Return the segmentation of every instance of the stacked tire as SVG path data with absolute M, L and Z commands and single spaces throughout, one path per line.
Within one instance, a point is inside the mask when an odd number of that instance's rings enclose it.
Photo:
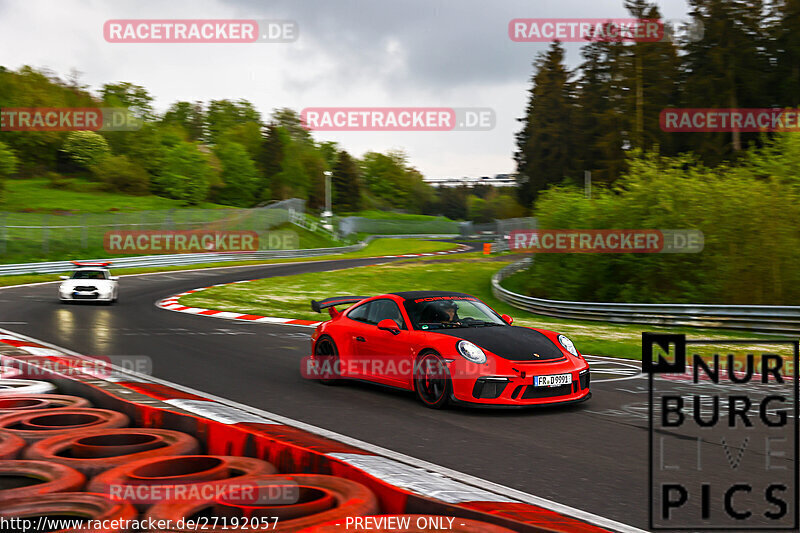
M 327 475 L 279 473 L 273 464 L 257 458 L 202 454 L 203 446 L 194 436 L 168 429 L 129 427 L 132 421 L 123 413 L 94 407 L 84 398 L 59 394 L 49 382 L 16 379 L 0 379 L 0 460 L 0 518 L 25 520 L 32 527 L 44 519 L 64 518 L 105 521 L 107 528 L 90 530 L 126 533 L 131 519 L 148 519 L 172 526 L 157 531 L 220 533 L 234 531 L 297 531 L 323 533 L 342 530 L 345 521 L 354 517 L 382 518 L 379 501 L 369 488 L 355 481 Z M 508 533 L 505 528 L 457 518 L 449 532 Z M 87 532 L 86 527 L 63 527 L 58 531 Z M 391 531 L 413 533 L 423 529 L 410 527 Z M 420 520 L 418 516 L 394 517 L 394 519 Z M 390 530 L 369 528 L 373 532 Z

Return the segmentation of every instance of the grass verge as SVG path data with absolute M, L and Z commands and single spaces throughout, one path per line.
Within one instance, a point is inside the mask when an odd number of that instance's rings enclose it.
M 515 318 L 515 324 L 559 331 L 571 337 L 581 351 L 589 354 L 641 359 L 641 331 L 660 331 L 686 334 L 695 338 L 726 340 L 731 339 L 771 339 L 765 335 L 701 328 L 671 328 L 643 325 L 622 325 L 602 322 L 566 320 L 536 315 L 519 310 L 498 300 L 491 294 L 490 277 L 509 262 L 473 257 L 454 256 L 446 259 L 422 261 L 413 260 L 328 272 L 313 273 L 265 279 L 210 289 L 183 297 L 179 300 L 184 305 L 269 316 L 317 320 L 327 318 L 327 314 L 320 315 L 310 310 L 309 300 L 339 295 L 356 294 L 370 295 L 397 291 L 430 289 L 462 291 L 479 297 L 500 313 L 507 313 Z
M 71 189 L 56 189 L 49 187 L 49 180 L 36 178 L 34 179 L 10 179 L 5 181 L 4 199 L 0 205 L 0 210 L 11 211 L 27 210 L 46 213 L 68 211 L 86 213 L 100 213 L 112 210 L 130 211 L 145 210 L 180 209 L 184 207 L 180 201 L 151 195 L 135 196 L 99 190 L 99 183 L 75 179 Z M 194 208 L 226 208 L 226 206 L 204 202 Z
M 53 238 L 49 244 L 47 253 L 43 252 L 41 244 L 31 245 L 31 241 L 25 242 L 20 239 L 12 239 L 8 244 L 5 251 L 2 255 L 2 264 L 30 263 L 69 260 L 79 257 L 84 259 L 97 258 L 108 258 L 110 254 L 105 249 L 102 243 L 102 237 L 95 235 L 90 244 L 84 249 L 81 245 L 80 235 L 77 240 L 69 240 L 69 235 L 60 239 Z M 268 240 L 272 234 L 278 235 L 282 233 L 291 232 L 297 234 L 297 241 L 292 240 L 291 246 L 304 249 L 315 248 L 324 248 L 341 246 L 345 243 L 335 241 L 322 234 L 313 232 L 289 223 L 284 223 L 269 229 L 261 234 L 261 239 Z M 264 245 L 276 248 L 285 245 L 279 237 L 274 243 Z M 25 233 L 30 237 L 31 231 L 25 230 L 17 230 Z M 152 255 L 147 252 L 139 255 Z

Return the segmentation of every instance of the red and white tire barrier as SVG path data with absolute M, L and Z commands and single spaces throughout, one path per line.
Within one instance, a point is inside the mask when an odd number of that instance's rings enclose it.
M 253 488 L 224 491 L 216 496 L 161 503 L 152 506 L 147 512 L 147 519 L 172 523 L 184 522 L 194 516 L 205 511 L 219 517 L 258 519 L 259 517 L 275 519 L 274 523 L 266 521 L 249 528 L 256 531 L 273 531 L 292 532 L 336 520 L 342 523 L 349 517 L 361 517 L 376 513 L 380 506 L 374 493 L 361 483 L 339 477 L 320 475 L 295 474 L 291 475 L 263 476 L 253 480 Z M 203 530 L 207 533 L 225 533 L 225 527 L 211 527 Z M 177 531 L 192 533 L 195 528 L 188 527 Z M 288 495 L 292 503 L 280 501 Z M 293 497 L 293 493 L 298 495 L 303 497 Z M 257 523 L 248 521 L 248 525 Z
M 76 408 L 91 407 L 91 404 L 86 399 L 74 396 L 51 394 L 32 394 L 28 395 L 0 395 L 0 415 L 37 409 Z
M 85 408 L 60 408 L 56 409 L 42 409 L 26 410 L 0 415 L 0 428 L 21 438 L 30 444 L 57 435 L 79 435 L 91 429 L 110 428 L 119 428 L 127 426 L 129 422 L 129 417 L 122 413 L 105 409 Z
M 8 432 L 0 430 L 0 460 L 15 459 L 18 457 L 27 444 L 22 438 Z
M 224 319 L 264 323 L 280 324 L 307 327 L 315 327 L 323 323 L 320 321 L 263 316 L 252 314 L 247 314 L 211 309 L 202 308 L 182 305 L 179 301 L 181 297 L 212 288 L 248 282 L 257 280 L 242 280 L 234 282 L 219 284 L 194 289 L 173 295 L 157 302 L 156 306 L 160 308 L 178 312 Z M 427 256 L 445 255 L 462 252 L 470 248 L 465 245 L 460 245 L 456 248 L 448 251 L 399 255 L 378 256 L 374 259 L 389 258 L 409 258 Z
M 89 477 L 95 476 L 100 473 L 138 460 L 181 455 L 195 455 L 200 453 L 200 444 L 193 436 L 180 432 L 167 429 L 151 428 L 118 428 L 114 429 L 86 430 L 80 434 L 57 435 L 31 444 L 24 453 L 25 458 L 56 463 L 71 467 Z
M 4 396 L 34 395 L 47 394 L 53 392 L 55 388 L 52 384 L 42 381 L 23 379 L 0 379 L 0 399 Z
M 19 336 L 28 345 L 0 346 L 0 356 L 29 374 L 40 377 L 46 368 L 61 393 L 84 397 L 94 406 L 125 413 L 134 425 L 180 431 L 199 438 L 209 456 L 245 456 L 271 464 L 285 477 L 297 474 L 330 475 L 360 483 L 374 494 L 379 504 L 377 515 L 432 515 L 484 522 L 522 533 L 557 532 L 597 533 L 612 530 L 628 533 L 640 533 L 638 529 L 553 502 L 525 494 L 318 428 L 147 376 L 120 370 L 115 380 L 52 369 L 75 368 L 75 361 L 85 361 L 87 356 L 50 349 L 59 353 L 59 357 L 34 355 L 26 350 L 48 348 L 31 339 Z M 108 478 L 118 485 L 129 473 L 129 466 L 104 471 L 90 482 L 90 489 L 105 491 Z M 96 412 L 102 409 L 71 409 L 60 407 L 51 411 L 60 415 L 72 411 Z M 216 468 L 201 469 L 196 475 L 205 475 Z M 164 459 L 152 458 L 143 462 L 157 464 Z M 231 507 L 223 502 L 216 502 L 215 507 Z M 21 412 L 0 418 L 25 416 Z M 334 496 L 328 495 L 317 500 L 329 501 Z M 35 419 L 27 421 L 34 425 L 43 425 Z M 9 512 L 0 505 L 0 515 Z M 84 420 L 76 418 L 77 425 L 84 425 Z M 55 358 L 64 364 L 53 366 Z M 177 468 L 181 477 L 186 469 Z M 81 498 L 102 496 L 85 494 Z M 132 475 L 142 477 L 138 469 Z M 204 479 L 198 482 L 218 482 Z
M 21 484 L 8 488 L 0 489 L 0 502 L 22 498 L 36 497 L 51 493 L 81 491 L 86 481 L 86 477 L 81 473 L 67 466 L 46 461 L 32 460 L 8 460 L 0 462 L 0 477 L 6 479 L 13 478 L 32 481 L 30 484 Z

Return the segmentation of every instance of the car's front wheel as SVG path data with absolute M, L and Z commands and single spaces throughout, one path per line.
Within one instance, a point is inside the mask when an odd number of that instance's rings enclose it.
M 429 408 L 438 409 L 444 408 L 449 402 L 452 392 L 452 382 L 444 360 L 436 352 L 426 352 L 419 357 L 414 372 L 414 388 L 417 396 L 421 402 Z
M 316 363 L 317 378 L 322 384 L 330 385 L 338 383 L 341 378 L 341 371 L 337 347 L 331 338 L 327 336 L 323 336 L 315 342 L 314 351 L 314 359 Z

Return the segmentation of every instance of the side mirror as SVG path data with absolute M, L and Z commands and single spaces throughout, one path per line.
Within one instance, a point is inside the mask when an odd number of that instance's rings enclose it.
M 119 277 L 117 276 L 111 276 L 110 275 L 109 280 L 113 280 L 115 281 L 119 280 Z
M 400 328 L 396 321 L 389 319 L 385 319 L 380 321 L 377 325 L 378 329 L 388 331 L 395 335 L 400 334 Z
M 61 278 L 59 279 L 65 280 L 69 279 L 69 276 L 63 275 L 62 275 L 58 277 Z
M 513 318 L 510 316 L 506 314 L 503 314 L 501 317 L 503 321 L 507 323 L 508 325 L 512 325 L 513 323 Z

